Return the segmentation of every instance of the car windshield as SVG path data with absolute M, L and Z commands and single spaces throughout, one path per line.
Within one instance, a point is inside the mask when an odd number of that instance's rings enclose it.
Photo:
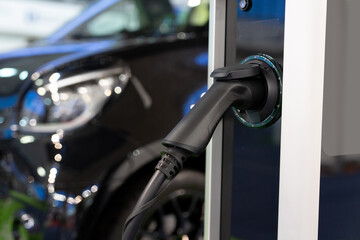
M 94 38 L 116 36 L 123 38 L 127 38 L 143 36 L 152 36 L 167 35 L 185 30 L 190 27 L 201 27 L 206 25 L 208 21 L 208 1 L 192 0 L 155 0 L 151 1 L 147 0 L 121 0 L 109 8 L 94 17 L 73 31 L 70 36 L 72 38 Z

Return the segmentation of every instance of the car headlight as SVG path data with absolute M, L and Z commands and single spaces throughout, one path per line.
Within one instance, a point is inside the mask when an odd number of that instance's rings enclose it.
M 26 132 L 38 132 L 49 133 L 57 131 L 58 129 L 69 130 L 77 128 L 85 124 L 94 117 L 102 108 L 110 96 L 120 94 L 124 89 L 130 77 L 130 71 L 128 66 L 123 64 L 102 69 L 74 75 L 64 74 L 64 76 L 60 73 L 56 72 L 43 76 L 33 76 L 34 86 L 25 94 L 20 112 L 19 122 L 20 130 Z

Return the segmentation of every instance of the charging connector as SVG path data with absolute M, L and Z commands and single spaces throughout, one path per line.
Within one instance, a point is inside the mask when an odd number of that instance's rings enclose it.
M 238 111 L 250 111 L 260 113 L 259 121 L 266 120 L 266 125 L 261 122 L 259 126 L 264 127 L 275 121 L 268 121 L 269 118 L 274 119 L 278 119 L 281 99 L 281 80 L 278 73 L 282 71 L 279 64 L 275 65 L 276 61 L 266 55 L 257 55 L 249 58 L 250 60 L 245 63 L 240 65 L 222 68 L 215 70 L 211 75 L 216 80 L 212 86 L 191 110 L 163 140 L 163 144 L 169 148 L 162 153 L 162 157 L 156 167 L 156 171 L 140 197 L 132 213 L 126 222 L 123 235 L 123 240 L 133 240 L 140 225 L 146 209 L 151 206 L 157 193 L 166 179 L 172 180 L 182 168 L 185 161 L 188 157 L 200 155 L 205 149 L 216 127 L 227 109 L 234 106 Z
M 183 168 L 183 164 L 190 154 L 189 152 L 180 148 L 168 148 L 167 150 L 162 152 L 162 157 L 161 159 L 156 166 L 155 169 L 160 171 L 170 180 L 176 176 L 182 169 Z

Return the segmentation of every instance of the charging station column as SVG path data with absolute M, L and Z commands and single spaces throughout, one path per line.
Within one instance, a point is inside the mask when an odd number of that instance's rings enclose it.
M 259 0 L 219 1 L 213 0 L 211 4 L 210 47 L 210 71 L 217 67 L 231 65 L 251 55 L 259 53 L 270 55 L 283 65 L 282 119 L 266 129 L 258 125 L 235 121 L 231 111 L 226 114 L 207 151 L 207 171 L 205 221 L 205 238 L 210 240 L 243 239 L 315 240 L 320 239 L 359 239 L 360 203 L 360 126 L 359 96 L 360 85 L 358 67 L 360 32 L 358 25 L 360 4 L 356 0 L 341 1 L 333 0 L 305 1 L 287 0 L 285 9 L 285 0 Z M 248 117 L 253 120 L 257 117 L 248 112 Z
M 278 239 L 283 240 L 291 239 L 298 240 L 306 239 L 310 240 L 318 239 L 318 225 L 320 169 L 321 151 L 324 75 L 325 51 L 326 9 L 327 0 L 312 1 L 310 0 L 302 1 L 286 0 L 286 17 L 284 63 L 283 107 L 282 122 L 281 162 L 279 208 L 279 222 Z M 310 8 L 304 7 L 312 5 Z
M 215 240 L 220 238 L 220 225 L 221 203 L 221 193 L 222 161 L 218 161 L 218 159 L 222 159 L 222 151 L 223 121 L 220 121 L 206 150 L 206 178 L 205 201 L 205 208 L 204 239 Z M 225 19 L 226 15 L 226 0 L 210 0 L 210 10 L 209 33 L 209 59 L 208 72 L 210 73 L 215 69 L 225 65 L 225 35 L 226 23 Z M 208 88 L 213 84 L 213 79 L 209 77 L 208 82 Z
M 229 110 L 216 130 L 207 150 L 205 221 L 205 239 L 209 240 L 228 239 L 277 239 L 278 220 L 277 215 L 278 209 L 280 146 L 280 120 L 268 128 L 246 126 L 235 118 L 233 111 Z M 284 20 L 285 0 L 276 0 L 272 1 L 264 0 L 251 1 L 251 0 L 226 1 L 212 0 L 210 6 L 209 72 L 219 67 L 238 64 L 248 56 L 262 53 L 273 56 L 281 65 L 283 58 Z M 212 84 L 211 78 L 208 86 Z

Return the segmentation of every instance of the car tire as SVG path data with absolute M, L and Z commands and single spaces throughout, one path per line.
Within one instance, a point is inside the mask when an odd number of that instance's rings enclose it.
M 192 240 L 203 239 L 203 222 L 205 177 L 204 173 L 194 170 L 182 170 L 177 177 L 173 179 L 166 189 L 161 192 L 155 204 L 149 208 L 142 222 L 136 239 L 143 240 L 148 240 L 155 239 L 160 240 L 185 239 L 184 238 Z M 108 240 L 120 240 L 122 234 L 124 223 L 134 207 L 140 195 L 151 175 L 145 174 L 139 179 L 138 177 L 131 179 L 112 200 L 111 207 L 106 215 L 106 227 L 102 229 L 101 238 Z

